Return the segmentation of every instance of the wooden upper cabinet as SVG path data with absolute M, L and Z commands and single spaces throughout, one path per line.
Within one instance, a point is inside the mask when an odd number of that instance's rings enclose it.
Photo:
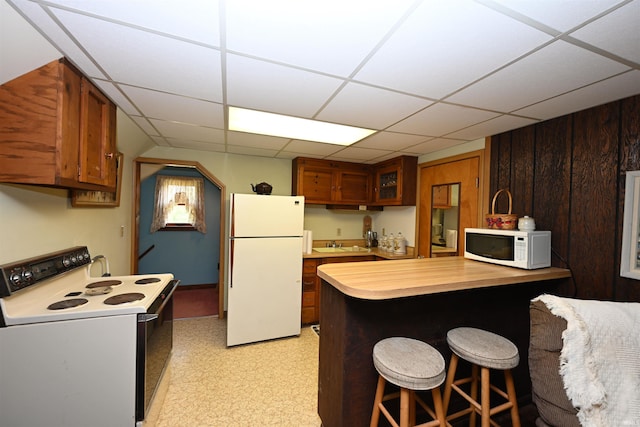
M 80 181 L 82 182 L 100 185 L 115 186 L 115 168 L 110 166 L 115 165 L 116 150 L 115 141 L 116 110 L 114 104 L 90 82 L 83 78 L 81 94 L 80 157 Z
M 348 204 L 362 204 L 364 205 L 370 202 L 371 198 L 370 193 L 371 183 L 371 175 L 367 167 L 360 167 L 353 170 L 340 170 L 337 174 L 337 201 Z
M 52 62 L 3 84 L 0 88 L 0 182 L 42 185 L 73 189 L 115 191 L 116 183 L 116 107 L 74 67 L 64 59 Z
M 305 203 L 331 203 L 335 189 L 334 175 L 334 171 L 329 164 L 325 164 L 315 161 L 300 158 L 294 159 L 293 176 L 293 181 L 292 195 L 305 195 Z
M 355 205 L 360 204 L 365 205 L 371 202 L 371 175 L 368 165 L 346 162 L 329 161 L 317 159 L 312 159 L 299 157 L 293 160 L 292 177 L 292 195 L 305 195 L 305 203 L 314 204 L 346 204 Z
M 376 205 L 416 205 L 417 177 L 417 157 L 405 156 L 401 156 L 375 165 L 374 196 Z
M 439 185 L 437 186 L 433 186 L 432 189 L 433 193 L 432 198 L 432 207 L 437 208 L 447 208 L 451 207 L 450 190 L 450 185 Z

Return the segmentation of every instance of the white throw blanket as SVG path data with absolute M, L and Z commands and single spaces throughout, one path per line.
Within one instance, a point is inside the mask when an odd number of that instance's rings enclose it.
M 578 410 L 578 418 L 583 427 L 632 427 L 640 426 L 640 303 L 626 303 L 603 301 L 581 300 L 544 295 L 537 298 L 545 303 L 551 312 L 567 321 L 567 328 L 563 333 L 563 346 L 560 358 L 560 371 L 566 392 L 571 402 Z

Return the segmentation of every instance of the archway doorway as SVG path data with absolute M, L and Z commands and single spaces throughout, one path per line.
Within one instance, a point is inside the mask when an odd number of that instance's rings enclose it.
M 197 162 L 164 159 L 146 158 L 136 158 L 134 161 L 134 191 L 133 228 L 134 235 L 132 240 L 131 259 L 131 270 L 135 275 L 139 270 L 139 258 L 142 254 L 139 252 L 144 248 L 140 248 L 140 217 L 141 181 L 143 178 L 142 170 L 144 166 L 154 167 L 160 169 L 167 167 L 189 168 L 194 169 L 220 190 L 219 234 L 219 248 L 220 260 L 224 259 L 225 247 L 224 232 L 225 222 L 225 212 L 226 188 L 218 179 L 205 168 Z M 224 262 L 220 262 L 218 270 L 218 315 L 220 319 L 224 318 Z

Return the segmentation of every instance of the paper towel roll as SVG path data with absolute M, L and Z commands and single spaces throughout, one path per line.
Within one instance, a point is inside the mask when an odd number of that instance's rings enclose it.
M 446 247 L 453 248 L 457 248 L 457 230 L 455 230 L 447 229 L 446 232 L 445 236 L 446 243 Z
M 311 254 L 312 252 L 313 243 L 312 232 L 311 230 L 303 230 L 303 252 L 307 254 Z

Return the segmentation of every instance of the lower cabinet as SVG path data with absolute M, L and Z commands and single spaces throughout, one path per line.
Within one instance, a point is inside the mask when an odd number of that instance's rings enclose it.
M 319 322 L 320 296 L 321 280 L 317 275 L 317 267 L 322 264 L 330 263 L 349 262 L 374 261 L 377 258 L 374 254 L 370 256 L 351 256 L 305 259 L 303 259 L 302 286 L 302 297 L 301 320 L 301 324 L 313 324 Z
M 321 263 L 321 259 L 304 259 L 303 262 L 302 285 L 302 296 L 301 323 L 304 324 L 317 323 L 319 319 L 320 279 L 318 278 L 316 273 L 317 267 Z

